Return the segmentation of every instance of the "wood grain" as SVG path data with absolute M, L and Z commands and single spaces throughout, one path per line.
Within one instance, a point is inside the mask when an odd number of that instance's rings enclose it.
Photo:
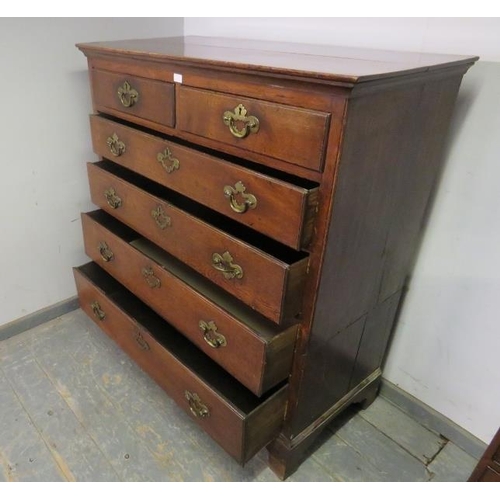
M 188 338 L 211 358 L 257 395 L 261 395 L 269 389 L 287 378 L 290 369 L 297 326 L 281 330 L 254 313 L 246 311 L 243 305 L 221 293 L 214 293 L 213 287 L 189 270 L 143 239 L 138 242 L 139 236 L 101 211 L 82 215 L 82 220 L 85 250 L 87 255 Z M 217 332 L 224 335 L 227 345 L 214 349 L 205 340 L 199 326 L 200 319 L 206 322 L 213 321 L 217 327 Z M 161 285 L 157 288 L 150 288 L 142 273 L 143 269 L 151 269 Z M 103 241 L 113 253 L 112 261 L 104 261 L 99 251 L 99 246 Z
M 133 56 L 155 62 L 175 62 L 180 61 L 208 68 L 212 67 L 231 68 L 241 71 L 271 72 L 277 75 L 299 78 L 313 78 L 317 80 L 324 80 L 346 85 L 415 73 L 426 73 L 450 66 L 474 62 L 478 57 L 389 51 L 283 42 L 275 42 L 235 39 L 219 37 L 190 37 L 157 38 L 142 40 L 128 40 L 109 42 L 82 43 L 77 45 L 86 55 L 101 54 L 120 56 Z
M 91 116 L 90 121 L 94 153 L 100 155 L 201 203 L 292 248 L 299 249 L 307 245 L 311 239 L 317 201 L 317 189 L 313 183 L 297 179 L 298 185 L 280 179 L 279 171 L 274 177 L 238 165 L 165 139 L 98 116 Z M 254 209 L 250 208 L 243 213 L 236 213 L 223 191 L 226 186 L 234 187 L 240 181 L 245 187 L 245 193 L 256 197 L 258 203 Z M 118 157 L 113 156 L 106 140 L 116 133 L 126 147 L 125 152 Z M 165 167 L 156 158 L 167 150 L 171 153 L 173 159 L 164 161 Z M 172 168 L 174 159 L 178 161 L 178 167 L 169 172 L 166 168 Z M 244 201 L 241 195 L 236 195 L 237 204 Z M 287 224 L 280 223 L 286 218 Z
M 264 316 L 278 324 L 290 319 L 301 311 L 295 310 L 292 314 L 286 306 L 288 302 L 297 304 L 293 297 L 286 294 L 286 286 L 290 273 L 294 278 L 298 272 L 305 276 L 305 269 L 292 265 L 294 259 L 300 261 L 305 259 L 292 252 L 286 251 L 284 256 L 292 257 L 292 263 L 282 261 L 211 225 L 171 204 L 168 199 L 157 197 L 116 175 L 117 169 L 109 165 L 88 163 L 88 169 L 92 201 L 97 205 L 193 268 L 219 286 L 241 300 Z M 212 266 L 212 257 L 214 253 L 223 254 L 228 251 L 236 263 L 243 269 L 243 277 L 239 279 L 226 279 L 223 274 Z M 159 207 L 171 220 L 171 225 L 162 230 L 150 214 Z M 103 193 L 111 186 L 122 200 L 122 206 L 116 209 L 110 207 Z M 300 293 L 299 288 L 295 287 L 292 292 Z
M 444 143 L 442 139 L 446 133 L 461 79 L 461 75 L 411 86 L 388 89 L 375 95 L 361 96 L 350 101 L 347 121 L 332 209 L 333 216 L 326 244 L 326 259 L 324 263 L 308 351 L 307 366 L 303 373 L 297 413 L 291 426 L 294 434 L 300 431 L 314 415 L 319 416 L 335 403 L 338 397 L 336 380 L 344 381 L 344 376 L 335 364 L 327 362 L 330 353 L 321 347 L 362 318 L 372 313 L 379 303 L 401 290 L 409 273 L 423 228 L 431 189 L 439 174 Z M 385 331 L 374 329 L 366 334 L 377 336 L 379 344 L 372 354 L 385 351 L 392 322 L 387 322 Z M 319 380 L 324 380 L 324 396 L 320 401 L 311 388 L 316 386 Z M 360 352 L 359 361 L 365 363 L 368 352 Z M 363 377 L 354 369 L 358 381 Z M 353 366 L 347 368 L 352 374 Z
M 267 157 L 272 157 L 316 171 L 322 171 L 326 136 L 329 124 L 329 117 L 328 113 L 279 105 L 269 102 L 232 95 L 199 90 L 182 86 L 178 89 L 176 102 L 177 126 L 180 130 L 235 146 L 244 151 L 249 150 Z M 240 103 L 246 108 L 249 116 L 256 116 L 259 121 L 259 131 L 242 138 L 234 137 L 221 118 L 226 111 L 232 112 Z M 237 122 L 236 127 L 241 128 L 241 124 Z
M 92 70 L 91 77 L 94 107 L 99 111 L 112 113 L 118 111 L 126 116 L 132 122 L 137 118 L 141 118 L 150 122 L 168 126 L 174 126 L 175 122 L 174 99 L 174 88 L 173 84 L 122 74 L 117 74 L 99 70 Z M 128 82 L 132 88 L 138 92 L 138 101 L 130 107 L 126 107 L 119 101 L 118 90 L 124 83 Z
M 279 432 L 281 419 L 267 419 L 264 431 L 262 418 L 259 422 L 259 430 L 250 432 L 251 439 L 244 441 L 244 435 L 250 431 L 244 429 L 246 425 L 252 427 L 252 420 L 247 421 L 247 415 L 259 408 L 271 404 L 278 398 L 281 404 L 272 406 L 272 412 L 284 412 L 285 392 L 283 387 L 273 396 L 261 400 L 246 394 L 243 388 L 239 389 L 234 385 L 228 386 L 223 374 L 218 375 L 214 366 L 207 366 L 212 380 L 219 376 L 226 387 L 215 386 L 196 373 L 208 373 L 206 364 L 209 360 L 205 356 L 195 352 L 195 348 L 181 341 L 183 337 L 174 331 L 169 329 L 166 323 L 149 315 L 136 299 L 95 265 L 92 263 L 75 270 L 75 277 L 82 309 L 92 319 L 168 393 L 176 403 L 225 449 L 233 458 L 242 463 L 247 460 Z M 186 390 L 197 395 L 210 413 L 204 419 L 193 415 L 185 395 Z M 106 314 L 101 321 L 94 315 L 90 306 L 95 300 Z M 222 395 L 228 391 L 234 396 L 231 400 Z M 101 288 L 106 281 L 106 291 Z M 163 338 L 163 343 L 159 342 L 158 338 Z

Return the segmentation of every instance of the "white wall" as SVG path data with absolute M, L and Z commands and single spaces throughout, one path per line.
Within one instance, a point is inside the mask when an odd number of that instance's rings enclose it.
M 500 424 L 500 364 L 498 360 L 500 349 L 499 321 L 496 315 L 500 302 L 500 114 L 500 19 L 433 19 L 419 18 L 415 19 L 255 18 L 185 18 L 185 34 L 236 37 L 390 49 L 480 55 L 483 61 L 475 65 L 465 77 L 455 113 L 443 177 L 403 311 L 389 354 L 385 369 L 385 377 L 488 443 Z
M 79 212 L 91 209 L 86 174 L 86 162 L 95 158 L 91 149 L 88 119 L 91 107 L 85 56 L 73 46 L 78 42 L 175 35 L 182 34 L 183 19 L 149 18 L 93 19 L 2 19 L 0 25 L 0 232 L 0 325 L 75 295 L 71 268 L 89 260 L 84 256 Z

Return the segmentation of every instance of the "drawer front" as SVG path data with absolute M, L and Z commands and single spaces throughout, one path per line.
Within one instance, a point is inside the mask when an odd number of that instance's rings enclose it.
M 166 269 L 98 222 L 98 218 L 92 214 L 82 214 L 82 220 L 85 249 L 88 256 L 165 319 L 250 390 L 259 395 L 286 378 L 290 368 L 296 331 L 296 327 L 290 328 L 282 333 L 278 332 L 274 337 L 269 333 L 263 338 L 239 318 L 229 312 L 232 306 L 227 300 L 222 308 L 184 281 L 187 276 L 178 276 Z M 277 343 L 280 347 L 278 360 L 274 357 Z M 264 328 L 261 321 L 254 321 L 258 327 Z
M 76 268 L 75 276 L 80 304 L 85 313 L 107 334 L 147 373 L 168 393 L 185 412 L 189 415 L 236 460 L 243 462 L 248 459 L 250 450 L 254 453 L 276 435 L 281 424 L 274 423 L 283 419 L 285 401 L 283 389 L 263 402 L 249 415 L 221 395 L 217 390 L 202 379 L 187 365 L 167 349 L 135 318 L 121 308 L 83 271 Z M 265 412 L 267 405 L 273 409 L 273 419 L 268 419 L 268 423 L 254 419 L 252 413 Z M 264 426 L 264 438 L 247 439 L 258 434 L 254 428 L 256 424 Z
M 91 73 L 91 77 L 94 105 L 95 109 L 107 113 L 141 124 L 153 126 L 158 124 L 170 127 L 175 126 L 174 95 L 174 84 L 123 74 L 118 74 L 94 69 Z
M 291 266 L 177 208 L 161 198 L 156 197 L 132 184 L 127 182 L 94 164 L 88 164 L 91 198 L 94 203 L 215 283 L 275 323 L 280 323 L 300 312 L 300 298 L 307 267 L 307 258 Z
M 329 114 L 317 111 L 292 107 L 264 101 L 180 86 L 176 105 L 177 119 L 177 126 L 180 130 L 250 151 L 289 162 L 316 171 L 322 171 L 324 155 L 329 124 Z
M 233 219 L 296 249 L 304 248 L 311 238 L 314 218 L 316 210 L 317 188 L 306 189 L 250 170 L 117 123 L 98 116 L 90 116 L 93 146 L 95 153 L 111 160 L 195 200 Z

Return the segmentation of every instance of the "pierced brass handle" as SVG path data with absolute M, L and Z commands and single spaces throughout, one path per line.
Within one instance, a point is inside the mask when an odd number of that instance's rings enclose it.
M 157 161 L 161 164 L 167 173 L 171 173 L 176 170 L 180 169 L 180 163 L 178 159 L 173 156 L 169 148 L 167 148 L 162 152 L 158 153 L 157 157 Z
M 232 135 L 238 138 L 243 138 L 247 137 L 249 133 L 257 133 L 259 129 L 259 121 L 257 117 L 253 116 L 247 116 L 248 111 L 246 109 L 242 104 L 237 105 L 233 111 L 225 111 L 223 114 L 223 121 L 226 126 L 228 126 Z M 237 128 L 236 122 L 239 122 L 243 124 L 242 128 Z
M 198 418 L 206 418 L 210 416 L 209 408 L 204 404 L 202 402 L 198 394 L 196 393 L 192 393 L 186 389 L 185 396 L 188 402 L 191 411 L 194 416 Z
M 163 230 L 171 226 L 171 218 L 165 214 L 162 206 L 160 205 L 159 204 L 157 208 L 152 210 L 151 214 L 157 225 Z
M 150 267 L 146 267 L 141 270 L 142 275 L 145 279 L 150 288 L 160 288 L 161 286 L 161 282 L 159 278 L 158 277 L 154 275 L 154 270 Z
M 109 248 L 106 242 L 99 242 L 98 249 L 102 258 L 105 262 L 108 262 L 114 259 L 114 254 Z
M 245 193 L 246 189 L 242 182 L 238 181 L 234 187 L 228 185 L 224 186 L 224 197 L 229 198 L 230 204 L 230 208 L 237 213 L 245 213 L 249 209 L 255 209 L 257 205 L 257 200 L 255 196 L 251 194 Z M 240 195 L 243 199 L 243 203 L 238 203 L 237 196 Z
M 111 187 L 104 192 L 105 197 L 109 206 L 114 209 L 118 209 L 122 205 L 122 201 L 121 199 L 116 193 L 115 189 Z
M 128 81 L 124 81 L 124 83 L 118 89 L 118 93 L 119 99 L 122 105 L 127 108 L 132 106 L 137 103 L 139 99 L 139 95 L 138 91 L 131 87 Z
M 116 133 L 114 133 L 109 137 L 108 137 L 106 142 L 113 156 L 118 157 L 125 153 L 126 149 L 125 143 L 119 139 L 119 138 Z
M 200 319 L 199 323 L 199 327 L 203 333 L 203 336 L 206 343 L 213 348 L 218 348 L 226 346 L 227 342 L 225 336 L 217 332 L 217 327 L 214 321 L 206 322 Z
M 233 258 L 230 253 L 227 251 L 222 254 L 222 256 L 218 253 L 213 253 L 212 258 L 212 266 L 219 271 L 223 273 L 224 278 L 229 280 L 235 278 L 240 280 L 243 276 L 243 269 L 238 265 L 233 263 Z
M 141 332 L 137 330 L 137 331 L 134 332 L 134 339 L 137 343 L 139 345 L 140 349 L 146 351 L 150 350 L 150 347 L 146 340 L 143 337 Z
M 101 308 L 100 304 L 96 301 L 95 301 L 91 303 L 91 308 L 96 318 L 101 321 L 105 319 L 106 314 L 105 313 Z

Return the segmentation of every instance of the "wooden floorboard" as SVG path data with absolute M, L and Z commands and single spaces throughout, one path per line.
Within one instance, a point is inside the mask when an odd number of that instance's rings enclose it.
M 428 464 L 444 445 L 446 441 L 437 434 L 430 431 L 420 425 L 403 412 L 387 401 L 382 398 L 378 398 L 366 411 L 360 412 L 360 416 L 382 432 L 423 463 Z
M 139 368 L 79 310 L 65 315 L 0 343 L 0 481 L 247 481 L 270 482 L 278 480 L 266 465 L 266 453 L 264 449 L 242 468 L 225 453 Z M 464 481 L 477 462 L 474 458 L 420 425 L 396 407 L 380 398 L 368 410 L 357 413 L 352 411 L 324 432 L 311 455 L 288 482 L 378 481 Z

